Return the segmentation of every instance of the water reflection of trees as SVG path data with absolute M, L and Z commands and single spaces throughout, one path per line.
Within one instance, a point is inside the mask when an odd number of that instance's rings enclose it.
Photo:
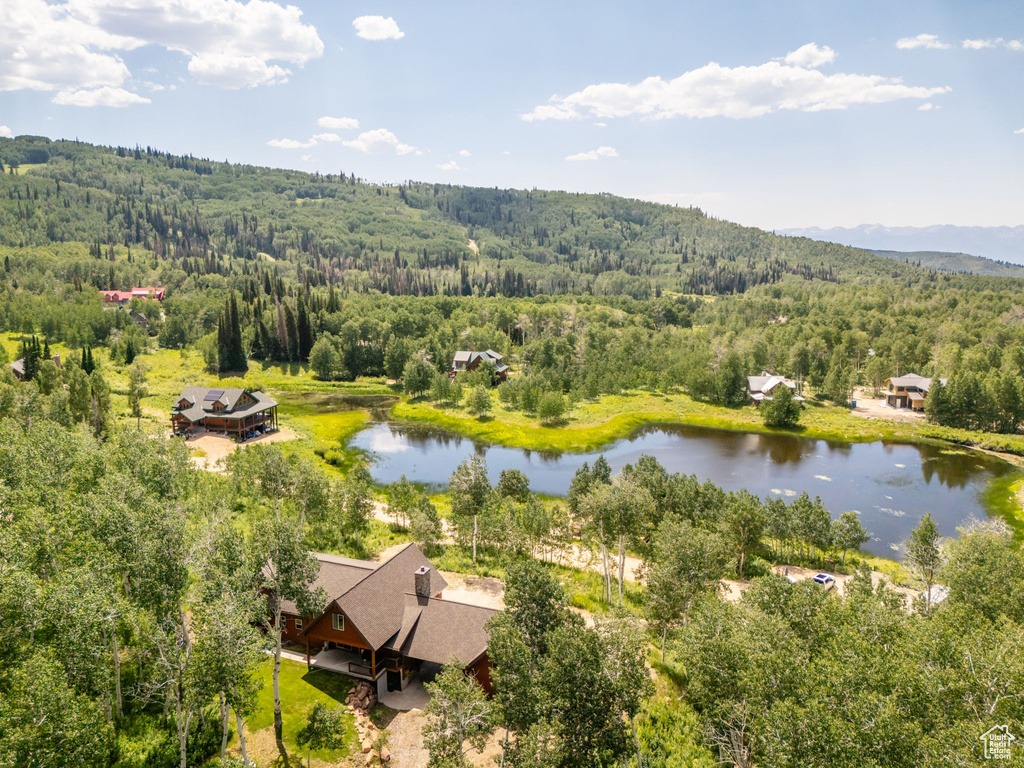
M 959 489 L 965 487 L 970 479 L 977 473 L 973 460 L 963 460 L 967 457 L 953 456 L 938 456 L 926 457 L 922 456 L 921 471 L 925 482 L 930 484 L 934 478 L 946 487 Z

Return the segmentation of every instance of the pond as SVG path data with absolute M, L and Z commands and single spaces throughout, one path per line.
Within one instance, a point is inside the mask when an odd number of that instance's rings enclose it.
M 854 509 L 873 538 L 864 548 L 882 557 L 900 557 L 899 547 L 926 512 L 931 512 L 942 535 L 955 536 L 957 527 L 972 516 L 983 519 L 987 513 L 980 497 L 992 479 L 1012 471 L 1011 465 L 978 452 L 937 445 L 882 442 L 846 443 L 779 435 L 764 435 L 690 427 L 652 427 L 594 453 L 557 455 L 478 443 L 442 430 L 384 422 L 372 425 L 355 436 L 348 445 L 369 453 L 371 475 L 380 483 L 396 482 L 403 474 L 412 482 L 442 489 L 459 463 L 475 452 L 485 458 L 493 484 L 503 469 L 521 469 L 529 478 L 532 491 L 564 497 L 576 469 L 603 454 L 615 472 L 645 454 L 653 456 L 669 471 L 695 475 L 729 490 L 746 489 L 764 499 L 775 495 L 789 501 L 804 491 L 820 498 L 833 515 Z

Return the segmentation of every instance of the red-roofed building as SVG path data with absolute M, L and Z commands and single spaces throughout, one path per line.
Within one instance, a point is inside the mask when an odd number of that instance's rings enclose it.
M 116 304 L 119 308 L 129 303 L 132 298 L 163 300 L 165 290 L 161 287 L 140 287 L 138 288 L 133 288 L 129 291 L 104 290 L 100 292 L 105 303 Z

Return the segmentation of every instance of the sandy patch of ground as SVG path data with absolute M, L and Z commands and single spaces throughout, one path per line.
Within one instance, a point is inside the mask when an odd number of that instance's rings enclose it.
M 853 415 L 869 419 L 882 419 L 899 422 L 923 422 L 927 419 L 924 414 L 906 409 L 893 408 L 887 405 L 884 399 L 879 399 L 872 397 L 869 390 L 863 387 L 855 387 L 852 399 L 857 402 L 857 407 L 852 409 Z
M 429 758 L 429 754 L 423 745 L 422 730 L 426 720 L 421 710 L 413 710 L 406 712 L 397 712 L 386 726 L 389 733 L 387 745 L 392 757 L 389 765 L 395 768 L 426 768 Z
M 880 572 L 872 571 L 872 585 L 877 588 L 882 581 L 886 582 L 889 588 L 903 596 L 905 600 L 905 607 L 909 609 L 913 599 L 920 594 L 917 590 L 907 587 L 897 586 L 892 583 L 888 576 Z M 824 571 L 797 566 L 792 566 L 779 565 L 772 570 L 781 575 L 786 575 L 798 582 L 811 578 Z M 825 571 L 835 577 L 835 588 L 840 595 L 845 595 L 848 584 L 853 580 L 853 575 L 840 575 Z
M 743 593 L 750 585 L 749 581 L 745 580 L 733 580 L 723 579 L 721 583 L 723 588 L 723 595 L 724 599 L 730 602 L 738 602 L 742 597 Z
M 443 597 L 448 600 L 499 610 L 503 610 L 505 606 L 504 599 L 504 584 L 499 579 L 441 571 L 442 575 L 448 583 L 443 593 Z
M 248 440 L 243 443 L 237 443 L 221 434 L 211 433 L 202 433 L 189 438 L 186 443 L 190 452 L 202 451 L 205 455 L 191 456 L 191 461 L 197 468 L 209 471 L 222 471 L 221 461 L 236 449 L 259 443 L 272 443 L 289 441 L 299 437 L 294 431 L 286 427 L 282 427 L 275 432 L 263 435 Z

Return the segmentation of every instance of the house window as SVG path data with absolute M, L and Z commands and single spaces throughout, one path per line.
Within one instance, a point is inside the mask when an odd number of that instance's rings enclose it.
M 296 630 L 301 630 L 303 626 L 303 622 L 301 618 L 295 618 L 294 621 L 294 626 Z
M 333 613 L 332 616 L 332 626 L 334 630 L 340 631 L 344 631 L 345 627 L 344 618 L 344 614 L 338 613 Z

